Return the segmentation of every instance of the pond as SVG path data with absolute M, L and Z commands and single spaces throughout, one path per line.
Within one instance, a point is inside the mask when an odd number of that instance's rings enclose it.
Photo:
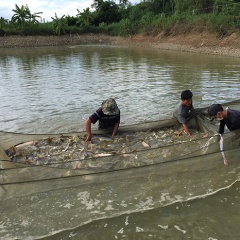
M 159 131 L 159 136 L 154 133 L 145 136 L 140 143 L 142 149 L 154 144 L 155 156 L 151 150 L 143 150 L 141 160 L 146 166 L 131 165 L 132 168 L 117 171 L 112 167 L 103 172 L 79 175 L 75 165 L 66 170 L 61 166 L 25 166 L 25 160 L 15 168 L 1 169 L 0 202 L 1 209 L 0 226 L 0 239 L 72 239 L 76 240 L 111 239 L 196 239 L 202 240 L 239 239 L 240 235 L 238 225 L 240 210 L 239 194 L 240 190 L 240 173 L 239 148 L 224 149 L 230 166 L 224 166 L 219 150 L 205 155 L 187 155 L 188 149 L 201 152 L 210 138 L 187 142 L 186 157 L 166 162 L 160 162 L 162 156 L 181 155 L 182 148 L 178 141 L 187 140 L 182 135 L 170 146 L 161 147 L 161 140 L 166 132 Z M 221 103 L 238 99 L 240 95 L 240 59 L 227 57 L 200 54 L 100 45 L 85 46 L 9 49 L 1 49 L 0 56 L 0 110 L 0 130 L 20 133 L 52 133 L 75 132 L 84 130 L 84 122 L 100 105 L 102 101 L 109 97 L 115 98 L 121 111 L 121 125 L 127 125 L 171 118 L 174 107 L 180 100 L 182 90 L 189 89 L 193 92 L 193 103 L 195 107 L 206 107 L 213 103 Z M 143 138 L 137 134 L 122 135 L 120 139 L 125 147 L 135 150 L 133 146 L 128 144 L 127 139 Z M 115 146 L 117 142 L 111 142 L 106 138 L 105 148 Z M 83 139 L 77 139 L 81 145 L 76 147 L 77 151 L 85 147 Z M 107 166 L 113 162 L 110 155 L 105 162 Z M 239 145 L 239 135 L 234 135 L 235 143 Z M 69 148 L 70 144 L 64 144 L 64 154 Z M 96 137 L 94 148 L 102 140 Z M 95 167 L 99 162 L 95 157 L 92 161 Z M 55 141 L 48 137 L 45 141 Z M 175 136 L 176 132 L 169 132 Z
M 239 70 L 240 64 L 240 59 L 225 57 L 154 50 L 97 45 L 93 46 L 59 47 L 47 48 L 1 49 L 0 56 L 0 94 L 1 98 L 0 105 L 1 112 L 0 121 L 0 130 L 5 131 L 31 133 L 56 133 L 80 131 L 84 129 L 84 122 L 101 104 L 107 97 L 115 97 L 121 111 L 121 126 L 136 123 L 168 118 L 176 105 L 180 100 L 181 90 L 191 89 L 194 95 L 193 102 L 195 107 L 205 107 L 213 103 L 230 101 L 240 97 L 240 74 Z

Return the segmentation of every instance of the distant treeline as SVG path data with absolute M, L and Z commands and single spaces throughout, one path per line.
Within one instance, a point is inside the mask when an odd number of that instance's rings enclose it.
M 32 13 L 27 5 L 18 6 L 16 3 L 11 19 L 0 18 L 0 36 L 9 35 L 50 35 L 54 34 L 59 35 L 69 34 L 96 33 L 105 33 L 110 35 L 121 36 L 133 35 L 139 33 L 155 34 L 162 31 L 165 35 L 184 33 L 194 31 L 203 31 L 205 30 L 215 32 L 222 36 L 232 31 L 239 31 L 240 27 L 240 0 L 144 0 L 138 4 L 132 5 L 126 0 L 121 0 L 117 3 L 113 1 L 94 0 L 91 9 L 87 8 L 82 11 L 76 10 L 76 16 L 56 16 L 51 17 L 51 21 L 46 22 L 41 16 L 42 12 Z

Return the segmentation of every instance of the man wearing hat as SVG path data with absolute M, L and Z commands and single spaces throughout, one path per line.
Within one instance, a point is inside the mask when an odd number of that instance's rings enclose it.
M 119 127 L 120 121 L 120 111 L 115 100 L 113 98 L 109 98 L 102 102 L 102 106 L 86 120 L 85 125 L 87 134 L 87 138 L 86 141 L 91 141 L 91 124 L 95 124 L 99 120 L 99 124 L 98 128 L 100 129 L 113 128 L 112 136 L 113 138 L 116 134 Z
M 214 117 L 215 119 L 220 120 L 220 124 L 218 132 L 219 134 L 223 134 L 224 132 L 225 124 L 229 130 L 232 131 L 238 129 L 240 129 L 240 111 L 234 110 L 229 108 L 224 110 L 222 106 L 219 104 L 214 104 L 210 106 L 208 110 L 208 113 L 210 117 Z

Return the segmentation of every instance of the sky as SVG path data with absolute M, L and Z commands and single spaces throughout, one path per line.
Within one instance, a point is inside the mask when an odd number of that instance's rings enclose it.
M 19 8 L 23 5 L 28 5 L 29 9 L 30 9 L 31 13 L 43 12 L 43 14 L 39 15 L 46 21 L 52 21 L 51 17 L 55 17 L 55 12 L 59 18 L 63 16 L 63 15 L 76 16 L 78 12 L 77 11 L 78 8 L 80 12 L 81 11 L 89 7 L 91 11 L 91 5 L 92 5 L 94 1 L 92 0 L 0 0 L 0 17 L 10 20 L 14 13 L 12 10 L 15 9 L 15 4 L 17 4 Z M 141 2 L 141 0 L 129 0 L 129 2 L 133 4 Z M 117 0 L 114 1 L 118 4 L 120 2 Z

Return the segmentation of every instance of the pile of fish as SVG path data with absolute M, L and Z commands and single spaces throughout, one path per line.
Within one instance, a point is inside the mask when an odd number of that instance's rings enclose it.
M 143 150 L 157 148 L 162 146 L 187 141 L 191 141 L 203 137 L 204 134 L 194 130 L 192 138 L 190 137 L 183 132 L 182 129 L 165 128 L 160 130 L 118 134 L 118 135 L 113 138 L 98 135 L 94 135 L 91 142 L 85 142 L 86 136 L 85 134 L 74 135 L 68 136 L 50 137 L 43 139 L 19 144 L 8 149 L 6 152 L 12 161 L 32 165 L 45 165 L 60 166 L 60 164 L 75 169 L 86 167 L 86 160 L 97 160 L 102 157 L 114 156 L 118 155 L 118 156 L 130 159 L 136 162 L 137 158 L 136 152 Z

